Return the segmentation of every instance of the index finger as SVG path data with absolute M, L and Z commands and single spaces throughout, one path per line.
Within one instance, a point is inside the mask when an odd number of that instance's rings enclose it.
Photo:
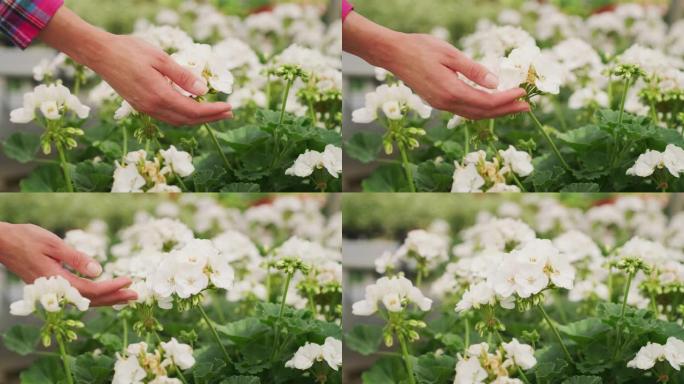
M 129 286 L 132 282 L 130 278 L 125 277 L 121 277 L 110 280 L 101 281 L 97 282 L 90 280 L 78 277 L 65 270 L 60 271 L 61 276 L 68 280 L 71 285 L 75 288 L 84 296 L 92 300 L 121 290 Z

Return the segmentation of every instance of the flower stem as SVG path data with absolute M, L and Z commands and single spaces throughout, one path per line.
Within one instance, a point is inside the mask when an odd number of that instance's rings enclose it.
M 126 126 L 122 124 L 122 162 L 123 162 L 128 152 L 128 131 Z
M 627 93 L 629 89 L 631 81 L 631 77 L 626 77 L 624 87 L 621 99 L 620 110 L 619 114 L 618 125 L 621 125 L 623 120 L 625 104 L 626 102 Z
M 216 342 L 222 351 L 228 363 L 232 361 L 225 347 L 222 343 L 218 334 L 216 330 L 201 304 L 197 306 L 205 322 L 208 326 Z
M 123 352 L 125 352 L 127 350 L 128 346 L 128 323 L 127 318 L 123 317 L 122 321 L 123 329 Z
M 174 171 L 173 173 L 175 177 L 179 183 L 181 187 L 184 192 L 189 192 L 189 191 L 186 185 L 180 176 Z
M 275 153 L 278 154 L 280 149 L 279 150 L 280 145 L 279 140 L 279 131 L 282 124 L 284 120 L 286 109 L 287 103 L 289 96 L 290 91 L 295 79 L 288 79 L 286 86 L 283 96 L 280 116 L 278 125 L 274 131 L 275 147 Z
M 575 364 L 575 362 L 564 343 L 557 329 L 543 307 L 541 303 L 537 305 L 545 320 L 548 324 L 553 332 L 559 343 L 563 351 L 567 358 L 571 363 Z
M 233 171 L 232 165 L 230 163 L 228 159 L 222 149 L 216 137 L 215 133 L 209 124 L 204 124 L 205 129 L 207 130 L 212 141 L 218 153 L 221 157 L 225 165 L 229 170 Z
M 74 192 L 73 184 L 71 178 L 71 176 L 68 167 L 68 163 L 67 163 L 65 151 L 61 143 L 57 142 L 55 144 L 59 155 L 61 168 L 62 168 L 64 176 L 67 189 L 68 192 Z
M 62 338 L 61 334 L 57 333 L 55 335 L 59 347 L 60 355 L 64 368 L 67 381 L 68 384 L 74 384 L 73 375 L 72 377 L 71 368 L 67 359 L 68 357 L 66 352 L 66 348 L 64 344 L 64 340 Z
M 410 165 L 404 144 L 400 142 L 397 142 L 398 147 L 402 158 L 402 164 L 405 172 L 409 187 L 410 192 L 416 192 L 416 190 L 411 169 L 410 170 Z
M 466 351 L 469 348 L 470 344 L 470 325 L 468 317 L 464 317 L 464 329 L 465 327 L 464 334 L 464 341 Z
M 293 276 L 293 273 L 288 273 L 285 281 L 284 286 L 279 313 L 278 317 L 275 324 L 275 332 L 273 348 L 272 359 L 275 357 L 276 350 L 278 349 L 280 326 L 280 322 L 282 318 L 284 312 L 285 304 L 290 284 L 291 280 Z
M 617 357 L 618 353 L 620 349 L 621 338 L 622 324 L 626 310 L 627 301 L 632 282 L 635 272 L 630 272 L 628 275 L 627 282 L 624 290 L 622 303 L 620 317 L 617 324 L 616 346 L 613 358 Z
M 401 333 L 396 333 L 401 347 L 402 352 L 402 356 L 407 370 L 409 382 L 411 384 L 415 384 L 415 379 L 412 364 L 410 360 L 410 356 L 408 352 L 408 349 L 406 341 L 404 337 Z
M 565 160 L 557 147 L 551 138 L 545 130 L 543 126 L 536 116 L 531 110 L 528 113 L 535 123 L 539 130 L 545 138 L 552 148 L 555 154 L 562 164 L 566 170 L 570 171 L 571 169 Z
M 464 124 L 464 156 L 469 153 L 470 149 L 470 138 L 468 124 Z

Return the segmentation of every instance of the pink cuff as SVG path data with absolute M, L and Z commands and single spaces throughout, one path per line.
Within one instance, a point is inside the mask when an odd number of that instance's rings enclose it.
M 343 0 L 342 5 L 342 18 L 343 22 L 347 17 L 349 13 L 353 10 L 353 6 L 350 4 L 348 0 Z

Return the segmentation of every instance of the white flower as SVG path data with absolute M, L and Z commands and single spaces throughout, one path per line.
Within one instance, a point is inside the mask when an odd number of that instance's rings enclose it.
M 455 128 L 463 122 L 463 118 L 461 116 L 455 115 L 448 121 L 447 125 L 447 129 L 453 129 Z
M 64 239 L 65 243 L 80 252 L 90 257 L 101 261 L 105 261 L 107 257 L 107 240 L 104 236 L 87 232 L 82 230 L 71 230 L 66 233 Z
M 324 361 L 334 370 L 337 371 L 342 364 L 342 345 L 341 341 L 328 336 L 323 345 L 307 342 L 304 346 L 300 347 L 292 358 L 284 365 L 289 368 L 293 368 L 301 370 L 307 370 L 311 368 L 315 362 Z
M 395 312 L 401 311 L 404 307 L 404 304 L 414 303 L 423 311 L 429 311 L 433 301 L 424 296 L 420 290 L 411 283 L 411 281 L 402 276 L 396 276 L 394 277 L 383 277 L 377 280 L 377 282 L 366 287 L 365 299 L 354 303 L 352 309 L 353 314 L 360 316 L 370 316 L 378 310 L 378 301 L 382 301 L 388 311 Z
M 10 121 L 19 124 L 24 124 L 33 121 L 36 117 L 35 110 L 39 109 L 45 118 L 49 120 L 56 120 L 61 118 L 65 115 L 67 111 L 72 111 L 81 119 L 86 119 L 90 113 L 90 108 L 82 104 L 76 96 L 72 95 L 69 89 L 60 84 L 55 84 L 51 85 L 38 85 L 33 92 L 25 93 L 22 107 L 11 111 L 10 116 Z
M 463 295 L 461 299 L 456 306 L 456 312 L 463 312 L 474 308 L 478 308 L 483 305 L 493 305 L 496 300 L 496 294 L 493 288 L 486 282 L 483 281 L 471 286 Z
M 225 94 L 231 94 L 233 89 L 234 78 L 227 64 L 218 57 L 212 50 L 211 46 L 203 44 L 194 44 L 182 48 L 179 52 L 174 53 L 172 57 L 177 63 L 191 71 L 196 76 L 201 79 L 212 89 Z M 190 97 L 190 94 L 178 88 L 183 94 Z
M 669 337 L 666 342 L 664 346 L 664 357 L 670 364 L 673 368 L 679 371 L 681 366 L 684 366 L 684 341 L 681 340 L 674 337 Z
M 164 160 L 165 167 L 167 167 L 174 173 L 181 177 L 186 177 L 191 175 L 196 170 L 192 163 L 192 157 L 188 152 L 178 151 L 172 144 L 168 150 L 160 150 L 160 153 Z M 163 169 L 161 173 L 165 173 Z
M 508 357 L 512 359 L 518 366 L 525 370 L 529 369 L 535 366 L 537 361 L 534 355 L 534 349 L 530 345 L 524 344 L 519 343 L 517 339 L 513 338 L 511 342 L 507 343 L 503 343 L 502 346 L 506 353 Z
M 665 351 L 664 346 L 656 343 L 651 343 L 649 342 L 639 350 L 635 358 L 627 363 L 627 367 L 640 369 L 645 370 L 651 369 L 656 363 L 664 358 Z
M 456 370 L 456 375 L 454 380 L 454 384 L 484 384 L 488 376 L 487 372 L 481 365 L 477 358 L 462 358 L 457 362 L 455 370 Z
M 367 124 L 372 122 L 378 118 L 377 113 L 378 109 L 382 109 L 384 114 L 391 120 L 400 120 L 403 116 L 403 107 L 410 111 L 415 111 L 421 118 L 426 119 L 431 116 L 432 108 L 427 105 L 405 85 L 400 84 L 394 85 L 381 85 L 373 92 L 366 94 L 365 107 L 353 111 L 352 118 L 353 122 L 363 124 Z
M 441 235 L 422 230 L 413 230 L 408 233 L 402 245 L 396 252 L 399 257 L 406 256 L 421 259 L 426 263 L 428 268 L 434 268 L 440 263 L 448 261 L 448 251 L 449 243 L 447 238 Z
M 195 359 L 193 355 L 193 351 L 191 346 L 186 344 L 180 343 L 173 337 L 169 342 L 163 343 L 165 342 L 160 343 L 160 347 L 164 352 L 166 357 L 167 357 L 177 366 L 182 370 L 190 369 L 195 363 Z
M 533 170 L 532 159 L 528 152 L 520 151 L 516 150 L 513 146 L 509 146 L 509 147 L 506 151 L 499 150 L 499 153 L 503 160 L 505 165 L 509 167 L 514 172 L 520 176 L 525 177 L 532 173 Z
M 60 276 L 52 277 L 41 277 L 35 280 L 33 284 L 24 285 L 23 299 L 10 304 L 10 314 L 17 316 L 27 316 L 34 312 L 36 308 L 36 302 L 39 301 L 46 311 L 51 312 L 56 312 L 66 307 L 67 304 L 73 304 L 79 311 L 87 311 L 91 301 L 82 297 L 78 290 L 71 286 L 67 280 Z
M 123 166 L 117 161 L 115 164 L 116 168 L 113 176 L 114 180 L 111 192 L 116 193 L 129 193 L 142 192 L 142 187 L 146 185 L 146 180 L 141 176 L 135 163 L 131 163 Z
M 560 86 L 563 82 L 562 73 L 562 68 L 547 55 L 541 53 L 540 49 L 534 45 L 527 45 L 522 47 L 516 48 L 506 57 L 501 60 L 499 77 L 500 81 L 499 85 L 499 89 L 503 90 L 517 87 L 521 84 L 526 83 L 534 84 L 540 91 L 552 94 L 558 94 Z
M 125 357 L 119 356 L 114 367 L 114 376 L 112 380 L 112 384 L 142 384 L 147 375 L 147 373 L 139 364 L 137 356 L 133 355 L 134 356 Z
M 337 371 L 341 367 L 343 362 L 342 345 L 341 341 L 332 337 L 327 337 L 322 347 L 322 352 L 323 358 L 333 370 Z
M 342 153 L 341 148 L 329 144 L 322 153 L 317 151 L 309 150 L 298 156 L 293 166 L 286 170 L 285 174 L 292 176 L 302 177 L 302 178 L 311 176 L 316 169 L 321 169 L 325 168 L 332 177 L 338 178 L 342 171 Z
M 123 119 L 131 115 L 135 115 L 138 113 L 135 110 L 127 101 L 123 100 L 119 108 L 115 111 L 114 115 L 114 119 L 118 121 Z
M 482 188 L 485 184 L 485 180 L 478 172 L 475 164 L 472 163 L 462 166 L 456 162 L 455 165 L 455 170 L 453 176 L 452 193 L 461 193 L 482 192 Z

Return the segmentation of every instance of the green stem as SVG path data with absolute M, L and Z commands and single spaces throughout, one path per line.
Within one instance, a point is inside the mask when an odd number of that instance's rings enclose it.
M 313 294 L 309 289 L 308 296 L 308 297 L 310 308 L 315 317 L 318 315 L 317 310 L 316 303 L 315 303 Z
M 216 330 L 201 304 L 197 306 L 205 322 L 208 326 L 216 342 L 220 348 L 224 355 L 228 363 L 232 362 L 232 361 L 225 347 L 222 343 L 218 334 Z
M 408 159 L 407 153 L 403 143 L 397 142 L 398 147 L 401 155 L 402 160 L 402 164 L 405 172 L 409 187 L 410 192 L 416 192 L 415 184 L 414 183 L 413 176 Z
M 209 124 L 204 124 L 205 129 L 207 130 L 216 150 L 221 157 L 225 165 L 229 170 L 233 171 L 233 170 L 232 166 L 227 157 L 223 151 L 216 137 L 215 133 Z
M 465 330 L 464 331 L 464 339 L 465 347 L 466 351 L 469 348 L 470 344 L 470 326 L 468 317 L 466 316 L 464 319 L 465 324 L 464 325 Z
M 406 341 L 404 337 L 401 333 L 396 333 L 401 347 L 402 352 L 402 356 L 406 367 L 409 381 L 410 384 L 416 384 L 415 379 L 409 353 L 408 354 L 408 349 Z
M 179 377 L 183 384 L 188 384 L 188 382 L 186 378 L 184 376 L 181 369 L 175 364 L 174 365 L 174 366 Z
M 278 126 L 276 128 L 274 132 L 275 146 L 275 153 L 278 154 L 280 150 L 279 135 L 279 131 L 282 124 L 284 120 L 286 109 L 288 99 L 291 88 L 294 82 L 294 79 L 289 79 L 286 85 L 283 95 L 281 110 Z
M 563 341 L 557 329 L 543 307 L 541 303 L 537 305 L 545 320 L 548 324 L 553 332 L 561 347 L 568 360 L 574 365 L 575 363 L 574 359 L 573 359 Z
M 122 162 L 123 162 L 128 152 L 128 131 L 126 126 L 122 124 Z
M 627 93 L 629 89 L 631 81 L 631 77 L 629 77 L 625 79 L 625 83 L 621 99 L 620 110 L 619 114 L 618 125 L 621 125 L 623 120 L 624 113 L 624 109 L 626 101 Z
M 531 110 L 528 113 L 536 124 L 539 130 L 545 138 L 552 148 L 555 154 L 566 170 L 570 171 L 571 169 L 565 160 L 557 147 L 551 138 L 545 130 L 543 126 L 536 116 Z
M 72 377 L 71 368 L 69 364 L 65 346 L 61 334 L 57 333 L 55 335 L 59 347 L 60 355 L 64 368 L 67 381 L 68 384 L 74 384 L 73 375 Z
M 315 128 L 318 124 L 318 121 L 315 109 L 314 110 L 313 99 L 312 101 L 310 97 L 308 101 L 309 112 L 313 123 Z
M 55 144 L 59 155 L 60 163 L 64 176 L 67 189 L 68 192 L 74 192 L 73 184 L 69 170 L 67 161 L 65 151 L 61 143 L 57 142 Z
M 273 359 L 278 348 L 280 327 L 280 322 L 282 318 L 284 311 L 287 296 L 292 277 L 293 277 L 293 273 L 288 273 L 285 281 L 284 286 L 279 313 L 278 317 L 275 324 L 275 334 L 274 338 L 273 351 L 271 359 Z
M 617 324 L 616 347 L 614 353 L 614 358 L 616 358 L 620 349 L 621 337 L 622 328 L 622 324 L 626 310 L 627 301 L 632 282 L 635 272 L 632 272 L 628 274 L 627 282 L 624 290 L 622 303 L 620 317 Z
M 464 124 L 464 156 L 468 154 L 470 150 L 470 142 L 469 144 L 470 138 L 468 124 Z
M 180 176 L 174 171 L 172 172 L 179 183 L 181 187 L 184 192 L 189 192 L 189 190 L 184 182 Z
M 124 353 L 127 349 L 128 345 L 128 322 L 126 317 L 123 317 L 122 321 L 123 327 L 123 349 Z

